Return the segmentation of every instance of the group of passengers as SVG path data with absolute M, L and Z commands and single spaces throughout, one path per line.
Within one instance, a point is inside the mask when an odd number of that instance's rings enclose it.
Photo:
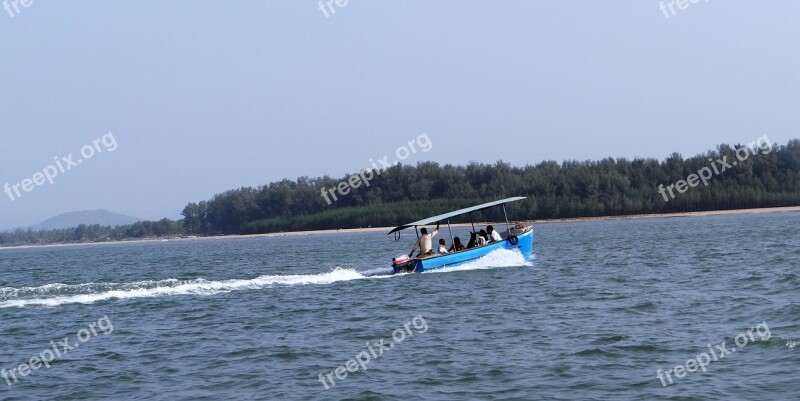
M 470 240 L 466 246 L 463 245 L 461 240 L 458 236 L 453 238 L 453 244 L 448 250 L 445 239 L 439 239 L 439 246 L 437 251 L 432 250 L 432 238 L 438 234 L 439 230 L 439 222 L 435 228 L 430 235 L 424 227 L 420 229 L 421 236 L 415 243 L 409 255 L 410 258 L 415 250 L 419 249 L 418 257 L 426 257 L 456 252 L 471 248 L 483 246 L 493 242 L 502 241 L 500 234 L 494 230 L 493 225 L 488 225 L 485 230 L 482 229 L 477 232 L 470 232 Z

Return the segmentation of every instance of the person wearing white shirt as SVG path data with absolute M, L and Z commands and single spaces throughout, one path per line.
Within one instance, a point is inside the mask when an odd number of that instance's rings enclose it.
M 449 253 L 446 246 L 446 240 L 442 238 L 442 239 L 439 240 L 439 243 L 438 254 L 445 254 Z
M 422 235 L 415 243 L 409 256 L 411 256 L 416 249 L 421 250 L 417 256 L 423 256 L 432 253 L 432 238 L 438 234 L 439 224 L 438 222 L 436 228 L 431 234 L 428 234 L 427 229 L 423 227 L 419 230 Z
M 480 230 L 477 237 L 478 239 L 478 246 L 483 246 L 488 244 L 489 243 L 488 238 L 488 234 L 484 229 Z
M 494 230 L 492 225 L 488 225 L 490 226 L 487 226 L 487 233 L 489 234 L 490 238 L 490 242 L 494 242 L 501 241 L 502 239 L 500 235 L 500 234 L 495 231 Z

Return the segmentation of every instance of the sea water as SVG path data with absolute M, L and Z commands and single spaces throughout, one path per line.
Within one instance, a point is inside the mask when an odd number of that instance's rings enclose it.
M 799 389 L 797 367 L 800 360 L 800 241 L 797 234 L 800 213 L 765 214 L 537 224 L 533 259 L 512 251 L 499 251 L 467 265 L 428 273 L 384 276 L 393 256 L 409 251 L 414 239 L 406 235 L 397 243 L 383 232 L 108 244 L 0 250 L 0 399 L 5 400 L 123 399 L 153 400 L 284 399 L 428 400 L 485 399 L 514 400 L 795 399 Z

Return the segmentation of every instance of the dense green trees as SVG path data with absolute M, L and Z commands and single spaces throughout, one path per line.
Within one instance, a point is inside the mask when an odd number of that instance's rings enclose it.
M 370 181 L 329 205 L 320 194 L 350 177 L 285 180 L 256 188 L 242 188 L 216 195 L 209 202 L 191 203 L 184 209 L 184 228 L 189 232 L 201 234 L 232 233 L 251 233 L 311 229 L 327 229 L 394 225 L 482 202 L 515 195 L 529 196 L 528 200 L 513 205 L 514 217 L 519 219 L 584 217 L 782 206 L 800 204 L 800 140 L 793 140 L 784 146 L 773 145 L 772 150 L 754 148 L 757 153 L 709 180 L 709 185 L 692 188 L 667 202 L 658 191 L 659 184 L 667 186 L 716 163 L 717 159 L 737 160 L 735 150 L 742 146 L 719 145 L 715 150 L 687 159 L 675 153 L 663 161 L 637 158 L 633 160 L 608 158 L 598 161 L 566 161 L 562 163 L 547 161 L 523 167 L 514 167 L 501 161 L 492 165 L 473 163 L 463 167 L 426 162 L 413 166 L 396 165 L 378 174 Z M 486 211 L 487 215 L 476 218 L 500 219 L 501 211 Z
M 661 161 L 653 159 L 605 159 L 598 161 L 548 161 L 522 167 L 514 167 L 501 161 L 494 164 L 473 163 L 466 166 L 440 165 L 428 162 L 412 166 L 395 165 L 375 175 L 368 183 L 328 204 L 321 194 L 351 177 L 336 179 L 329 177 L 284 180 L 255 188 L 240 188 L 215 195 L 211 200 L 185 205 L 182 221 L 143 222 L 121 227 L 82 226 L 70 229 L 33 232 L 26 230 L 0 234 L 0 244 L 32 244 L 148 238 L 170 235 L 189 234 L 208 235 L 397 225 L 439 213 L 509 196 L 524 195 L 529 199 L 509 205 L 513 219 L 543 219 L 787 206 L 800 204 L 800 140 L 793 140 L 785 145 L 774 145 L 768 154 L 762 149 L 742 162 L 735 157 L 739 146 L 719 145 L 716 149 L 687 159 L 676 153 Z M 704 168 L 709 168 L 723 157 L 738 164 L 710 178 L 708 186 L 698 185 L 666 202 L 658 190 L 659 185 L 669 186 Z M 478 220 L 503 220 L 502 210 L 487 210 L 473 217 Z

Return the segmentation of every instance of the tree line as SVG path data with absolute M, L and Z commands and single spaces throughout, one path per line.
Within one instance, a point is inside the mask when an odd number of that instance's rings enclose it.
M 440 165 L 433 162 L 419 163 L 415 166 L 396 165 L 374 176 L 372 180 L 329 204 L 321 194 L 349 179 L 349 175 L 341 178 L 321 177 L 279 181 L 255 188 L 245 187 L 218 194 L 207 201 L 188 204 L 182 212 L 185 231 L 200 234 L 265 233 L 279 231 L 347 228 L 396 225 L 479 203 L 517 195 L 528 196 L 527 200 L 508 205 L 516 219 L 546 219 L 609 216 L 800 205 L 800 140 L 795 139 L 784 145 L 771 144 L 769 151 L 754 147 L 755 154 L 742 161 L 737 160 L 736 150 L 742 147 L 723 144 L 703 154 L 685 159 L 677 152 L 662 161 L 650 158 L 608 158 L 597 161 L 548 161 L 517 168 L 501 161 L 493 164 L 472 163 L 466 166 Z M 738 161 L 736 166 L 710 178 L 707 186 L 701 185 L 666 201 L 658 190 L 659 184 L 669 186 L 721 160 Z M 475 219 L 503 220 L 502 210 L 486 210 Z
M 423 162 L 414 166 L 397 164 L 380 172 L 374 171 L 368 186 L 364 184 L 329 204 L 321 194 L 348 180 L 351 176 L 286 179 L 257 187 L 244 187 L 217 194 L 208 200 L 186 204 L 182 212 L 183 219 L 174 221 L 168 219 L 116 227 L 84 226 L 69 229 L 40 231 L 22 230 L 0 234 L 0 245 L 102 241 L 184 235 L 248 234 L 301 230 L 332 229 L 398 225 L 440 213 L 510 196 L 528 196 L 526 200 L 507 205 L 510 215 L 517 220 L 611 216 L 787 206 L 800 205 L 800 140 L 794 138 L 785 145 L 772 144 L 769 152 L 759 149 L 745 160 L 737 159 L 736 150 L 742 147 L 723 144 L 702 154 L 685 159 L 676 152 L 663 160 L 648 158 L 608 158 L 597 161 L 546 161 L 518 168 L 500 160 L 493 164 L 473 163 L 463 166 Z M 668 186 L 710 167 L 721 159 L 738 163 L 699 185 L 666 201 L 658 185 Z M 502 209 L 495 208 L 474 214 L 475 220 L 504 220 Z M 465 216 L 452 223 L 468 222 L 469 218 Z
M 133 224 L 119 226 L 81 225 L 71 228 L 43 230 L 22 229 L 22 228 L 7 232 L 0 232 L 0 245 L 8 246 L 21 245 L 39 245 L 90 242 L 102 242 L 138 239 L 149 239 L 185 235 L 182 220 L 171 220 L 166 218 L 158 221 L 141 221 Z

